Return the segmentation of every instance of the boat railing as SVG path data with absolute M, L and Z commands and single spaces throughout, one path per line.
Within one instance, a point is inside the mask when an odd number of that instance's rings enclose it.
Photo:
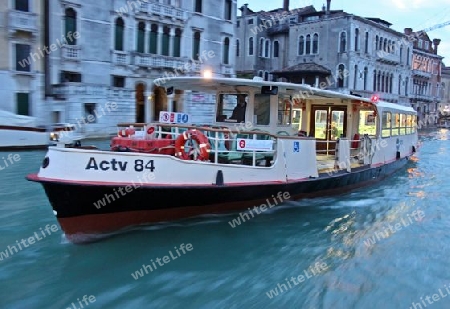
M 184 132 L 197 130 L 202 133 L 208 140 L 210 148 L 209 151 L 209 163 L 231 164 L 270 167 L 272 165 L 276 157 L 277 142 L 278 136 L 265 131 L 253 130 L 240 130 L 212 125 L 187 125 L 159 123 L 119 123 L 119 136 L 126 136 L 133 140 L 160 140 L 171 141 L 170 145 L 164 147 L 173 149 L 173 154 L 175 154 L 175 142 Z

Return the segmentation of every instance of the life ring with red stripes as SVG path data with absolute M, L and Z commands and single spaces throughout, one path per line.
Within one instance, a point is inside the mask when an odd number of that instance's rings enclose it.
M 197 160 L 204 161 L 209 160 L 209 155 L 211 148 L 210 144 L 207 137 L 201 132 L 195 129 L 193 129 L 182 133 L 178 137 L 175 142 L 175 156 L 176 156 L 184 160 Z

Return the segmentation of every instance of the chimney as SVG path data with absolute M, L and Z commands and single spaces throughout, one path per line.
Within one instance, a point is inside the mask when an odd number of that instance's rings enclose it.
M 284 0 L 283 3 L 283 10 L 285 11 L 289 11 L 289 0 Z
M 438 47 L 441 41 L 441 39 L 433 39 L 434 50 L 434 54 L 437 54 L 438 50 Z
M 248 5 L 246 2 L 241 8 L 242 12 L 242 16 L 244 16 L 248 15 Z
M 404 34 L 408 36 L 410 36 L 412 34 L 413 30 L 412 28 L 405 28 L 404 30 Z
M 331 0 L 327 0 L 327 3 L 326 14 L 329 14 L 330 12 Z

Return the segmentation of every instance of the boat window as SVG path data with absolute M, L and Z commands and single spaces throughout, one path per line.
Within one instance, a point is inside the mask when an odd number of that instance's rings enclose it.
M 292 115 L 292 128 L 297 131 L 300 131 L 301 129 L 302 115 L 302 107 L 300 99 L 295 98 L 292 102 L 293 102 Z
M 411 134 L 412 130 L 412 115 L 408 114 L 407 116 L 406 114 L 406 134 Z
M 314 137 L 317 139 L 326 139 L 327 114 L 327 110 L 316 110 L 315 113 L 315 118 Z
M 415 133 L 417 129 L 417 117 L 418 116 L 414 115 L 412 117 L 412 133 Z
M 389 137 L 391 133 L 391 120 L 392 116 L 390 112 L 383 112 L 382 117 L 382 137 Z
M 400 114 L 400 135 L 405 135 L 406 133 L 406 115 L 404 114 Z
M 245 122 L 245 115 L 248 97 L 248 94 L 220 94 L 217 107 L 216 122 Z
M 399 135 L 400 121 L 400 114 L 396 113 L 393 114 L 392 123 L 392 129 L 391 134 L 392 136 L 396 136 Z
M 361 135 L 367 134 L 371 136 L 375 136 L 376 134 L 376 116 L 374 111 L 372 110 L 360 110 L 359 115 L 359 120 L 358 133 Z
M 278 120 L 277 124 L 280 125 L 289 125 L 291 124 L 292 114 L 292 102 L 290 98 L 290 96 L 281 96 L 279 97 L 278 108 Z
M 264 94 L 255 94 L 254 101 L 254 123 L 257 125 L 269 125 L 270 121 L 270 95 Z
M 345 111 L 333 110 L 331 113 L 331 130 L 330 132 L 331 136 L 330 140 L 335 140 L 344 135 L 345 135 L 344 128 L 344 123 Z

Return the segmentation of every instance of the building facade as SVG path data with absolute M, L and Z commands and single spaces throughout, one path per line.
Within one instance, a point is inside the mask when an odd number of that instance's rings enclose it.
M 24 0 L 7 0 L 0 2 L 0 55 L 0 96 L 2 99 L 0 105 L 0 109 L 23 115 L 33 116 L 38 118 L 44 125 L 46 117 L 44 109 L 43 86 L 44 86 L 43 71 L 44 66 L 42 45 L 43 39 L 41 29 L 43 21 L 43 9 L 41 1 Z
M 170 78 L 174 76 L 192 76 L 199 75 L 206 71 L 215 76 L 234 76 L 234 55 L 231 51 L 231 42 L 233 42 L 236 5 L 235 0 L 160 0 L 148 1 L 102 0 L 89 2 L 78 0 L 49 0 L 44 2 L 48 22 L 45 33 L 47 47 L 64 41 L 59 48 L 47 55 L 45 68 L 46 72 L 45 87 L 48 108 L 53 121 L 76 123 L 88 135 L 115 133 L 117 122 L 147 122 L 158 120 L 160 111 L 181 111 L 191 113 L 195 122 L 208 121 L 213 114 L 213 99 L 201 94 L 183 93 L 176 92 L 166 100 L 164 94 L 164 85 L 156 85 L 152 82 L 157 78 Z
M 449 119 L 450 117 L 450 67 L 446 67 L 442 62 L 441 79 L 441 92 L 440 97 L 441 95 L 441 100 L 438 104 L 438 118 L 444 118 Z
M 284 80 L 297 83 L 305 83 L 314 86 L 367 97 L 377 95 L 381 100 L 409 105 L 409 95 L 412 83 L 411 69 L 413 45 L 406 35 L 390 28 L 391 24 L 378 18 L 364 18 L 341 11 L 332 11 L 330 7 L 331 1 L 318 12 L 311 6 L 288 11 L 285 0 L 285 8 L 266 12 L 253 12 L 246 7 L 241 8 L 243 13 L 238 19 L 236 30 L 237 38 L 236 51 L 239 75 L 244 76 L 258 75 L 267 80 Z
M 438 106 L 442 99 L 441 67 L 443 57 L 438 55 L 438 47 L 440 43 L 440 39 L 435 39 L 431 40 L 425 32 L 413 32 L 411 28 L 405 28 L 405 34 L 414 37 L 414 44 L 412 65 L 413 83 L 412 92 L 410 96 L 411 105 L 418 113 L 419 121 L 422 120 L 423 125 L 435 125 L 439 116 Z

